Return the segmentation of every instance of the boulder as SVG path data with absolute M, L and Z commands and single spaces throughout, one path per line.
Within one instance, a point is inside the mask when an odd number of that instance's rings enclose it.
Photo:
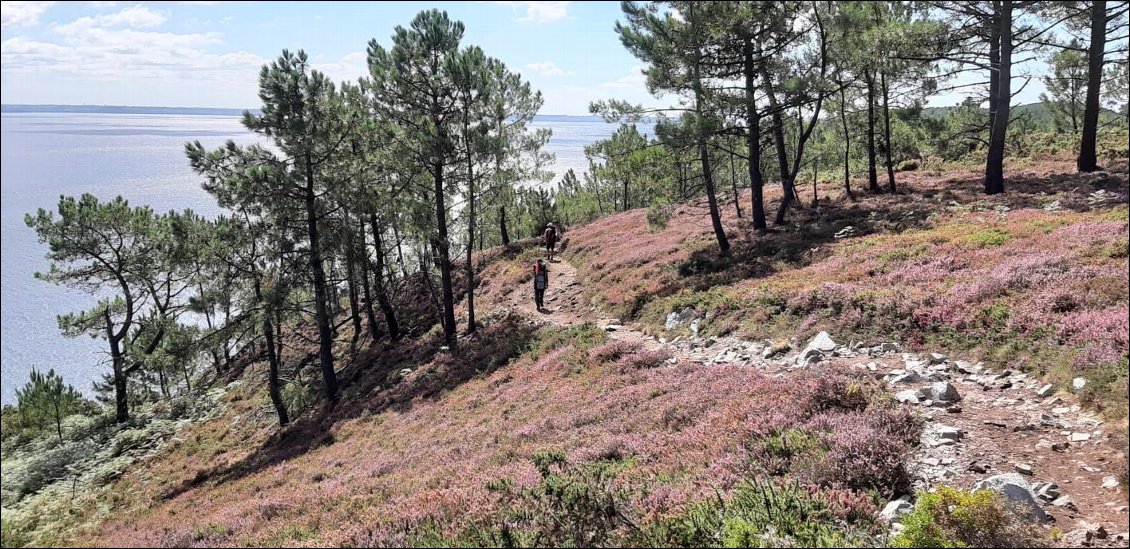
M 824 354 L 819 350 L 810 348 L 806 348 L 797 356 L 796 363 L 804 365 L 820 362 L 824 358 Z
M 895 396 L 896 400 L 900 403 L 918 405 L 921 400 L 921 393 L 917 390 L 906 390 L 896 393 Z
M 1119 484 L 1117 477 L 1113 476 L 1108 476 L 1103 478 L 1102 487 L 1106 489 L 1114 489 L 1118 488 Z
M 960 401 L 961 397 L 956 388 L 951 384 L 947 382 L 939 382 L 934 384 L 926 390 L 928 397 L 936 401 L 942 401 L 951 403 Z
M 1075 392 L 1077 392 L 1081 390 L 1085 387 L 1087 382 L 1085 378 L 1081 377 L 1077 377 L 1072 380 L 1072 387 Z
M 924 380 L 923 377 L 913 372 L 909 372 L 892 376 L 887 382 L 892 385 L 918 383 Z
M 1014 510 L 1030 520 L 1045 522 L 1049 519 L 1046 514 L 1040 507 L 1032 493 L 1030 484 L 1020 475 L 1016 473 L 1009 473 L 994 476 L 977 483 L 974 488 L 979 490 L 984 489 L 991 490 L 1002 495 Z
M 1017 472 L 1024 475 L 1031 476 L 1034 472 L 1032 464 L 1022 463 L 1016 463 L 1014 466 Z
M 810 341 L 806 347 L 806 349 L 815 349 L 824 352 L 831 352 L 836 349 L 837 345 L 831 338 L 827 332 L 822 331 Z
M 929 364 L 934 365 L 946 363 L 949 359 L 949 356 L 939 353 L 929 353 L 928 358 Z
M 1053 384 L 1046 384 L 1037 390 L 1037 395 L 1042 398 L 1046 397 L 1051 395 L 1053 391 Z

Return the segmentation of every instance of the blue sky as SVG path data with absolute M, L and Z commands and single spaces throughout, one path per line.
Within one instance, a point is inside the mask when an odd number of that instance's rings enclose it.
M 337 79 L 354 79 L 365 73 L 365 46 L 372 37 L 386 45 L 395 25 L 407 25 L 415 14 L 425 8 L 441 8 L 466 24 L 465 44 L 475 44 L 523 74 L 546 98 L 543 114 L 586 114 L 590 100 L 614 97 L 651 105 L 671 102 L 648 97 L 637 60 L 622 47 L 612 27 L 620 15 L 619 2 L 318 2 L 3 2 L 0 102 L 6 103 L 94 104 L 247 108 L 257 106 L 256 83 L 258 68 L 285 48 L 306 50 L 317 68 Z M 1044 87 L 1034 80 L 1017 103 L 1033 102 Z M 953 104 L 960 98 L 953 93 L 930 102 L 937 105 Z

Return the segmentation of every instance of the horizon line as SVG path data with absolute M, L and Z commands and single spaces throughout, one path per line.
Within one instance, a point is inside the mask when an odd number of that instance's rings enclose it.
M 56 107 L 79 108 L 119 108 L 142 109 L 168 109 L 191 110 L 201 110 L 242 112 L 247 111 L 256 112 L 259 108 L 221 107 L 199 106 L 170 106 L 146 105 L 100 104 L 35 103 L 0 103 L 0 107 Z M 587 114 L 557 114 L 539 113 L 534 116 L 594 117 L 599 118 L 599 115 Z

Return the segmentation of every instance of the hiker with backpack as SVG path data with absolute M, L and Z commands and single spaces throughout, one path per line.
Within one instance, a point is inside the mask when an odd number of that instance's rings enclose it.
M 546 265 L 540 257 L 534 267 L 534 277 L 533 275 L 535 303 L 537 310 L 540 311 L 544 309 L 544 297 L 548 284 L 548 273 Z
M 557 230 L 553 223 L 548 223 L 544 232 L 543 235 L 544 244 L 546 249 L 548 260 L 552 262 L 558 238 Z

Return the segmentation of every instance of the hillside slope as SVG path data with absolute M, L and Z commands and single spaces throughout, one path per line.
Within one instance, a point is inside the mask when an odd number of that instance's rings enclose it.
M 749 491 L 749 479 L 776 479 L 772 492 L 806 509 L 780 536 L 831 543 L 881 543 L 888 529 L 875 516 L 889 500 L 943 484 L 967 488 L 986 476 L 1033 464 L 1034 481 L 1056 483 L 1072 503 L 1042 502 L 1070 543 L 1101 526 L 1113 534 L 1127 531 L 1125 497 L 1106 480 L 1125 474 L 1127 255 L 1127 187 L 1125 173 L 1100 178 L 1065 175 L 1065 166 L 1036 166 L 1014 181 L 1008 196 L 978 196 L 973 173 L 901 174 L 902 194 L 848 200 L 823 187 L 820 207 L 797 211 L 792 225 L 763 236 L 745 230 L 728 205 L 726 222 L 735 244 L 729 259 L 713 254 L 705 208 L 693 204 L 671 209 L 665 227 L 649 227 L 646 210 L 627 211 L 569 231 L 563 262 L 553 263 L 546 313 L 533 310 L 528 270 L 538 251 L 520 248 L 482 253 L 478 305 L 486 327 L 448 350 L 434 331 L 394 346 L 379 344 L 350 359 L 342 344 L 344 400 L 333 410 L 309 407 L 290 428 L 278 433 L 263 386 L 264 366 L 252 363 L 236 381 L 216 380 L 210 413 L 159 437 L 121 475 L 57 484 L 5 511 L 5 538 L 40 544 L 72 543 L 107 546 L 497 544 L 505 541 L 597 544 L 722 543 L 696 521 L 695 509 L 731 492 Z M 935 382 L 950 382 L 964 398 L 941 407 L 897 402 L 890 393 L 909 390 L 924 401 Z M 816 361 L 798 360 L 798 351 L 821 329 L 836 339 Z M 940 442 L 942 427 L 956 427 L 964 434 L 956 444 Z M 1023 368 L 1057 383 L 1054 397 Z M 1087 379 L 1079 396 L 1070 391 L 1074 377 Z M 1082 406 L 1108 411 L 1105 422 Z

